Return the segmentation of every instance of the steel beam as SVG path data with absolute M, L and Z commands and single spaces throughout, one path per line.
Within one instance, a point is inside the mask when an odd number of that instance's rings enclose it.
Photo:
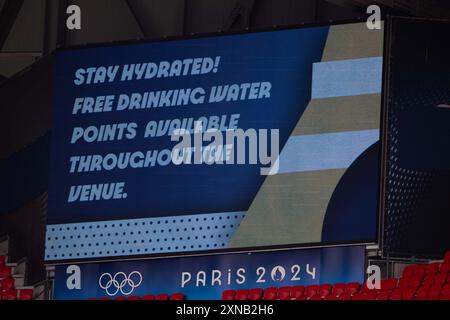
M 3 47 L 11 31 L 15 21 L 22 7 L 24 0 L 6 0 L 0 13 L 0 51 Z
M 134 8 L 132 4 L 131 5 L 132 0 L 125 0 L 126 4 L 128 7 L 136 23 L 140 30 L 140 31 L 144 38 L 149 38 L 149 36 L 145 31 L 145 29 L 141 22 L 141 21 L 136 13 Z
M 227 31 L 231 29 L 235 25 L 239 19 L 242 19 L 244 29 L 245 28 L 249 28 L 250 24 L 250 18 L 255 2 L 254 0 L 238 0 L 235 6 L 231 12 L 227 20 L 224 25 L 223 30 Z

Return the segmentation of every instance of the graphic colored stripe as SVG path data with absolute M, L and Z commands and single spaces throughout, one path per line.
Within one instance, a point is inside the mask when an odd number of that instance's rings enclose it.
M 345 173 L 345 169 L 316 171 L 292 173 L 268 176 L 251 205 L 245 217 L 230 243 L 228 247 L 253 247 L 271 245 L 293 244 L 319 242 L 321 241 L 322 227 L 325 214 L 328 204 L 337 184 Z
M 294 136 L 290 138 L 281 153 L 279 160 L 279 173 L 304 172 L 311 171 L 348 168 L 366 149 L 379 140 L 380 131 L 376 130 L 369 130 L 308 135 Z
M 325 62 L 315 63 L 313 67 L 312 99 L 326 98 L 381 93 L 382 81 L 382 57 L 369 58 L 345 60 Z
M 356 96 L 340 97 L 329 99 L 316 99 L 311 101 L 302 116 L 292 134 L 293 136 L 300 135 L 350 131 L 376 129 L 380 128 L 381 95 L 377 94 L 363 95 Z
M 327 61 L 362 58 L 373 57 L 379 57 L 383 55 L 384 22 L 382 22 L 382 28 L 379 30 L 371 30 L 367 28 L 367 24 L 365 22 L 361 23 L 349 24 L 331 26 L 329 32 L 322 59 L 322 61 Z

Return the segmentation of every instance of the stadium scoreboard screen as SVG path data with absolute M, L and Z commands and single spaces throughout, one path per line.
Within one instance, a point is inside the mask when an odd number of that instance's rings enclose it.
M 55 57 L 53 120 L 45 258 L 47 262 L 101 258 L 160 255 L 338 244 L 371 243 L 377 242 L 379 188 L 381 101 L 383 50 L 383 30 L 367 30 L 366 24 L 357 23 L 153 42 L 60 50 Z

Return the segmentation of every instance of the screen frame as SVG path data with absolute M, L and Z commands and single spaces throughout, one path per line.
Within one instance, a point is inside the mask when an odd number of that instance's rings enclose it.
M 375 239 L 364 239 L 352 241 L 326 242 L 312 242 L 300 244 L 287 244 L 251 247 L 227 248 L 208 250 L 199 250 L 179 252 L 172 252 L 148 254 L 101 257 L 94 257 L 48 260 L 44 260 L 44 265 L 48 266 L 59 265 L 63 265 L 72 263 L 83 264 L 87 263 L 108 262 L 131 260 L 156 259 L 162 259 L 186 257 L 193 257 L 245 253 L 249 254 L 261 252 L 294 250 L 318 248 L 350 246 L 380 246 L 382 242 L 383 230 L 382 231 L 384 211 L 384 194 L 385 176 L 383 161 L 384 161 L 384 146 L 386 142 L 387 126 L 387 112 L 385 112 L 385 106 L 388 100 L 385 96 L 385 92 L 387 84 L 386 78 L 387 60 L 387 24 L 389 25 L 389 18 L 382 19 L 383 26 L 382 30 L 383 34 L 382 49 L 383 53 L 382 84 L 380 112 L 380 141 L 381 145 L 379 153 L 378 176 L 378 199 L 376 212 L 375 231 Z M 143 40 L 119 41 L 104 43 L 81 45 L 75 45 L 57 48 L 53 55 L 59 52 L 68 51 L 79 49 L 98 48 L 132 45 L 147 43 L 169 42 L 174 41 L 247 34 L 281 31 L 295 29 L 301 29 L 361 23 L 367 23 L 367 18 L 363 17 L 358 19 L 352 19 L 337 21 L 306 23 L 283 26 L 275 26 L 268 28 L 261 28 L 249 29 L 238 31 L 220 31 L 213 33 L 194 34 L 160 38 L 149 40 Z M 51 226 L 46 223 L 45 226 Z

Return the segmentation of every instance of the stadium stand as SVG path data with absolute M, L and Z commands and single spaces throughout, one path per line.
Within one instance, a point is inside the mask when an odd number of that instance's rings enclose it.
M 7 257 L 7 255 L 0 256 L 0 300 L 33 300 L 33 289 L 24 287 L 22 282 L 25 275 L 15 272 L 15 268 L 17 268 L 17 264 L 7 263 Z
M 8 245 L 7 240 L 2 242 L 1 249 L 2 247 L 2 252 L 0 252 L 0 300 L 33 300 L 34 296 L 34 287 L 25 287 L 24 284 L 26 265 L 24 262 L 18 263 L 10 263 L 8 259 Z
M 368 289 L 367 284 L 351 283 L 325 284 L 317 285 L 286 287 L 272 287 L 264 290 L 260 288 L 253 289 L 229 290 L 223 291 L 222 300 L 256 300 L 260 299 L 267 300 L 376 300 L 450 300 L 450 251 L 448 251 L 445 256 L 442 262 L 434 262 L 427 264 L 416 264 L 405 267 L 400 278 L 385 279 L 381 281 L 380 289 Z

